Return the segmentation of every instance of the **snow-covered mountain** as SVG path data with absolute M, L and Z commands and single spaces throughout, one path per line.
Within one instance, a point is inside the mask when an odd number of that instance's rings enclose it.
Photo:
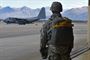
M 88 16 L 87 18 L 88 14 L 88 7 L 84 6 L 86 7 L 77 8 L 73 8 L 68 10 L 64 12 L 63 11 L 63 16 L 66 16 L 73 20 L 83 20 L 83 21 L 87 20 Z
M 40 10 L 40 8 L 34 9 L 32 9 L 28 7 L 25 6 L 20 8 L 16 8 L 6 7 L 0 8 L 0 19 L 4 19 L 10 17 L 24 18 L 28 18 L 37 16 L 39 14 Z M 87 20 L 88 12 L 88 10 L 86 6 L 85 7 L 77 8 L 67 9 L 69 10 L 66 9 L 63 13 L 62 11 L 63 16 L 69 17 L 70 19 L 75 20 Z M 52 13 L 51 12 L 49 7 L 45 7 L 46 11 L 46 15 L 48 19 Z
M 14 12 L 14 9 L 10 7 L 5 7 L 1 9 L 0 10 L 0 14 L 9 13 Z
M 23 6 L 25 7 L 19 8 L 15 8 L 5 7 L 1 9 L 0 10 L 0 19 L 5 19 L 9 17 L 13 17 L 22 18 L 28 18 L 37 16 L 39 13 L 40 9 L 33 9 Z

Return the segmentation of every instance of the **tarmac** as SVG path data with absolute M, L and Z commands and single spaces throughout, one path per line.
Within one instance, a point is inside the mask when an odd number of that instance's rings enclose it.
M 9 24 L 11 25 L 1 24 L 0 25 L 0 60 L 42 60 L 40 54 L 39 50 L 40 48 L 40 29 L 42 25 L 42 23 L 34 23 L 36 24 L 23 25 Z M 72 51 L 72 54 L 85 47 L 87 47 L 87 40 L 86 42 L 87 38 L 86 40 L 87 36 L 87 32 L 86 34 L 87 30 L 86 23 L 75 23 L 74 30 L 74 34 L 75 38 L 74 43 L 74 47 Z M 73 60 L 90 60 L 89 55 L 90 57 L 90 51 L 87 52 L 82 54 L 81 54 L 78 56 L 72 59 Z
M 42 59 L 41 58 L 39 50 L 40 48 L 39 45 L 40 47 L 40 42 L 38 41 L 40 41 L 38 37 L 40 37 L 40 35 L 38 34 L 34 35 L 30 35 L 26 36 L 15 37 L 5 38 L 0 39 L 0 60 L 44 60 Z M 90 60 L 90 51 L 87 52 L 82 54 L 72 59 L 73 60 Z

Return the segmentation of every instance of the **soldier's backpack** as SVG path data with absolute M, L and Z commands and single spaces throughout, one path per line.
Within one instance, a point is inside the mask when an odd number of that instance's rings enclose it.
M 50 39 L 49 44 L 59 45 L 62 46 L 60 45 L 69 46 L 73 46 L 73 41 L 74 39 L 73 34 L 73 30 L 72 26 L 73 28 L 72 20 L 69 19 L 65 17 L 62 18 L 58 17 L 56 18 L 52 21 L 52 25 L 51 30 L 52 30 L 51 41 Z

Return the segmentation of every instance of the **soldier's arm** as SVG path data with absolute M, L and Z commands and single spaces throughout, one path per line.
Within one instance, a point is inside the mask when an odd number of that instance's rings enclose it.
M 47 26 L 44 24 L 40 32 L 41 32 L 41 36 L 40 41 L 41 39 L 40 43 L 40 47 L 45 48 L 48 40 L 47 39 Z
M 40 47 L 40 52 L 43 59 L 46 59 L 47 57 L 47 53 L 48 51 L 46 46 L 47 44 L 47 40 L 48 42 L 47 37 L 47 31 L 46 26 L 43 26 L 40 32 L 41 32 L 41 36 Z

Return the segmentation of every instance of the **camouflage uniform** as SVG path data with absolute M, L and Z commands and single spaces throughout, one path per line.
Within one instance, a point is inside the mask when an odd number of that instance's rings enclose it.
M 53 32 L 51 33 L 51 39 L 48 41 L 48 44 L 49 44 L 49 49 L 48 49 L 48 60 L 71 60 L 71 58 L 70 58 L 70 53 L 73 47 L 73 33 L 72 33 L 72 30 L 70 29 L 71 31 L 69 31 L 68 28 L 67 31 L 66 30 L 64 31 L 64 28 L 63 31 L 61 29 L 59 31 L 56 31 L 56 29 L 52 29 L 51 31 Z M 52 18 L 56 20 L 58 20 L 59 19 L 60 20 L 61 19 L 62 20 L 62 17 L 60 17 L 60 15 L 59 16 L 55 14 L 55 15 L 52 15 Z M 55 17 L 55 15 L 58 16 L 58 18 Z M 53 20 L 52 20 L 52 25 L 53 25 Z M 69 34 L 68 36 L 67 34 Z M 67 36 L 66 38 L 65 36 Z M 59 33 L 57 34 L 57 33 Z M 62 34 L 62 33 L 64 33 Z M 65 32 L 65 33 L 64 32 Z M 60 33 L 60 34 L 59 34 Z M 49 34 L 48 34 L 49 35 Z M 71 35 L 71 36 L 70 35 Z M 70 36 L 70 37 L 69 37 Z
M 48 46 L 48 60 L 71 60 L 70 55 L 70 53 L 73 47 L 73 39 L 74 41 L 73 33 L 73 29 L 71 28 L 59 28 L 61 29 L 57 28 L 50 28 L 53 26 L 57 23 L 63 20 L 64 19 L 61 15 L 60 12 L 62 12 L 62 7 L 61 3 L 57 2 L 53 2 L 53 3 L 50 9 L 52 12 L 53 13 L 50 19 L 51 20 L 47 22 L 49 23 L 44 24 L 43 32 L 46 32 L 44 34 L 40 34 L 44 37 L 41 39 L 41 47 L 44 47 L 45 48 L 47 44 Z M 45 36 L 46 34 L 46 38 Z

